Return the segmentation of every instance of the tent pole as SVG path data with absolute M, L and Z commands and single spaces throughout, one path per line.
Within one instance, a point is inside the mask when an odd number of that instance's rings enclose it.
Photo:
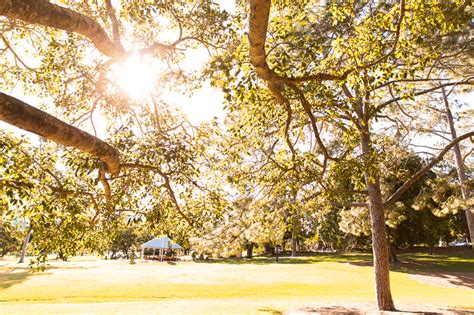
M 140 253 L 141 261 L 142 263 L 144 260 L 144 247 L 142 247 L 141 250 L 141 255 Z
M 155 248 L 153 248 L 153 261 L 155 257 Z

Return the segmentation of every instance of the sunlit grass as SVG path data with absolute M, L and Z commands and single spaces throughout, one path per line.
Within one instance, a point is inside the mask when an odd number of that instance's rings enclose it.
M 197 303 L 205 309 L 207 304 L 213 311 L 219 305 L 241 300 L 256 308 L 265 307 L 276 301 L 292 304 L 303 305 L 314 301 L 327 303 L 346 302 L 374 302 L 373 269 L 371 265 L 371 256 L 366 254 L 354 255 L 320 255 L 311 257 L 291 258 L 282 258 L 277 264 L 274 259 L 260 258 L 249 260 L 230 260 L 196 263 L 192 262 L 171 264 L 163 263 L 139 263 L 133 266 L 124 261 L 102 261 L 52 262 L 50 267 L 43 273 L 33 273 L 17 265 L 0 263 L 0 306 L 14 303 L 27 313 L 27 308 L 18 304 L 51 303 L 133 302 L 175 304 L 178 310 L 187 303 Z M 452 307 L 473 307 L 474 290 L 464 287 L 453 288 L 427 284 L 411 278 L 409 274 L 419 272 L 418 265 L 425 272 L 462 271 L 474 271 L 474 259 L 467 257 L 454 257 L 440 256 L 436 259 L 422 255 L 400 255 L 405 262 L 391 273 L 392 290 L 396 303 L 440 304 Z

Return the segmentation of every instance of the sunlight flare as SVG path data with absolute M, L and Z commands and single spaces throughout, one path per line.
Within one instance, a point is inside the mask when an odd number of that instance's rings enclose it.
M 144 59 L 137 55 L 133 55 L 124 62 L 120 67 L 117 82 L 121 89 L 123 89 L 133 100 L 141 100 L 147 98 L 157 79 L 156 68 L 147 63 Z

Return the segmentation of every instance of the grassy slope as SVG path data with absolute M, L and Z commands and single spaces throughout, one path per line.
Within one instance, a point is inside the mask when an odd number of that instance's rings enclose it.
M 58 303 L 113 302 L 137 301 L 144 302 L 162 302 L 163 307 L 186 301 L 192 305 L 198 303 L 199 307 L 211 307 L 215 312 L 217 305 L 231 305 L 233 301 L 240 305 L 243 300 L 247 306 L 256 309 L 272 302 L 299 303 L 307 303 L 313 301 L 328 303 L 341 302 L 373 302 L 374 297 L 373 278 L 373 268 L 367 264 L 371 257 L 365 255 L 321 255 L 321 256 L 282 260 L 278 265 L 267 259 L 257 259 L 248 264 L 243 261 L 231 261 L 215 263 L 178 263 L 174 265 L 163 263 L 141 263 L 131 266 L 127 262 L 107 261 L 89 261 L 62 263 L 53 261 L 45 273 L 33 273 L 17 266 L 0 263 L 0 309 L 12 303 Z M 474 290 L 465 288 L 449 288 L 422 283 L 409 277 L 409 273 L 451 271 L 474 272 L 474 259 L 470 257 L 457 257 L 417 255 L 406 255 L 401 258 L 410 263 L 403 264 L 391 273 L 392 291 L 396 302 L 415 304 L 437 304 L 455 307 L 473 308 Z

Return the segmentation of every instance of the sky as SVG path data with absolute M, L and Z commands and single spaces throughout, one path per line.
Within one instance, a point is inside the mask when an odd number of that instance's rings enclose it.
M 175 107 L 180 108 L 186 113 L 190 121 L 193 125 L 197 125 L 203 122 L 211 120 L 217 117 L 218 121 L 223 121 L 225 114 L 223 106 L 224 97 L 222 92 L 211 87 L 208 83 L 204 83 L 201 89 L 194 91 L 192 96 L 176 93 L 166 92 L 162 95 L 166 102 Z M 121 69 L 122 73 L 119 76 L 119 83 L 124 89 L 128 86 L 131 98 L 147 96 L 147 84 L 152 80 L 159 80 L 159 67 L 152 73 L 147 65 L 135 60 Z M 180 64 L 181 68 L 191 70 L 199 71 L 209 58 L 208 52 L 203 48 L 191 51 L 187 51 L 185 59 Z M 7 93 L 24 101 L 33 106 L 38 106 L 41 102 L 46 101 L 34 96 L 23 94 L 20 88 L 11 91 L 7 91 Z M 217 0 L 221 7 L 231 12 L 235 10 L 235 0 Z M 34 139 L 35 137 L 28 133 L 0 121 L 0 128 L 13 131 L 18 134 L 25 134 Z M 474 93 L 471 93 L 462 95 L 462 101 L 474 106 Z M 103 138 L 105 128 L 98 127 L 99 138 Z M 96 114 L 95 119 L 100 122 L 101 119 L 100 114 Z M 35 60 L 27 60 L 27 64 L 32 64 Z M 138 91 L 138 95 L 133 95 L 134 91 Z M 174 36 L 170 32 L 169 36 Z
M 221 122 L 225 116 L 224 107 L 223 109 L 224 96 L 221 90 L 211 87 L 209 82 L 205 82 L 200 90 L 193 91 L 193 96 L 175 93 L 169 93 L 165 95 L 166 101 L 172 105 L 182 109 L 187 115 L 190 121 L 193 125 L 197 125 L 202 122 L 209 121 L 217 117 Z M 189 71 L 200 71 L 204 65 L 208 62 L 210 56 L 205 48 L 202 47 L 195 50 L 187 51 L 185 59 L 179 64 L 180 67 Z
M 216 118 L 221 122 L 225 115 L 223 104 L 224 97 L 222 92 L 210 86 L 209 82 L 205 82 L 200 89 L 194 91 L 192 95 L 181 94 L 174 92 L 163 92 L 162 97 L 169 105 L 179 108 L 187 115 L 190 122 L 194 125 L 198 125 L 203 122 L 209 121 Z M 160 80 L 160 70 L 163 71 L 164 67 L 159 61 L 154 63 L 153 69 L 150 69 L 150 65 L 137 58 L 132 57 L 122 66 L 118 66 L 117 82 L 131 98 L 136 100 L 148 98 L 152 80 Z M 206 49 L 201 48 L 187 51 L 184 59 L 180 62 L 179 66 L 183 69 L 190 71 L 199 71 L 210 58 Z M 43 103 L 52 103 L 52 99 L 42 99 L 33 95 L 25 95 L 20 85 L 10 91 L 0 91 L 17 98 L 35 107 Z M 0 128 L 13 132 L 18 135 L 24 135 L 31 139 L 34 143 L 38 143 L 38 136 L 0 121 Z M 96 128 L 99 138 L 105 138 L 105 125 L 101 126 L 102 115 L 97 111 L 93 115 Z M 92 133 L 92 127 L 86 125 L 80 128 L 88 132 Z M 23 58 L 29 62 L 33 63 L 35 61 L 30 57 L 26 56 Z
M 209 83 L 204 83 L 201 89 L 194 92 L 192 96 L 182 95 L 175 93 L 169 93 L 166 95 L 166 102 L 173 106 L 180 108 L 187 114 L 189 120 L 193 125 L 197 125 L 203 122 L 209 121 L 217 117 L 218 120 L 222 121 L 225 115 L 223 104 L 224 97 L 222 92 L 211 87 Z M 179 64 L 183 69 L 198 70 L 206 63 L 209 57 L 207 51 L 203 48 L 186 52 L 186 58 Z M 136 91 L 137 87 L 144 86 L 144 82 L 152 80 L 151 74 L 144 69 L 147 66 L 139 66 L 145 71 L 132 71 L 132 76 L 128 73 L 124 73 L 125 80 L 123 86 L 132 85 Z M 13 96 L 33 106 L 37 107 L 42 103 L 51 101 L 52 100 L 38 98 L 33 95 L 25 95 L 22 91 L 20 86 L 11 91 L 0 91 Z M 36 142 L 36 136 L 0 121 L 0 128 L 13 132 L 19 135 L 25 135 Z M 235 0 L 215 0 L 221 7 L 229 12 L 235 12 Z M 27 55 L 22 55 L 22 59 L 28 64 L 39 64 L 39 61 Z M 98 134 L 103 134 L 102 130 L 106 129 L 99 126 Z M 98 122 L 101 119 L 100 114 L 94 114 Z M 90 127 L 85 127 L 86 131 L 91 132 Z M 168 35 L 174 37 L 176 34 L 169 33 Z M 116 7 L 118 2 L 114 1 Z M 142 92 L 146 94 L 149 91 Z

